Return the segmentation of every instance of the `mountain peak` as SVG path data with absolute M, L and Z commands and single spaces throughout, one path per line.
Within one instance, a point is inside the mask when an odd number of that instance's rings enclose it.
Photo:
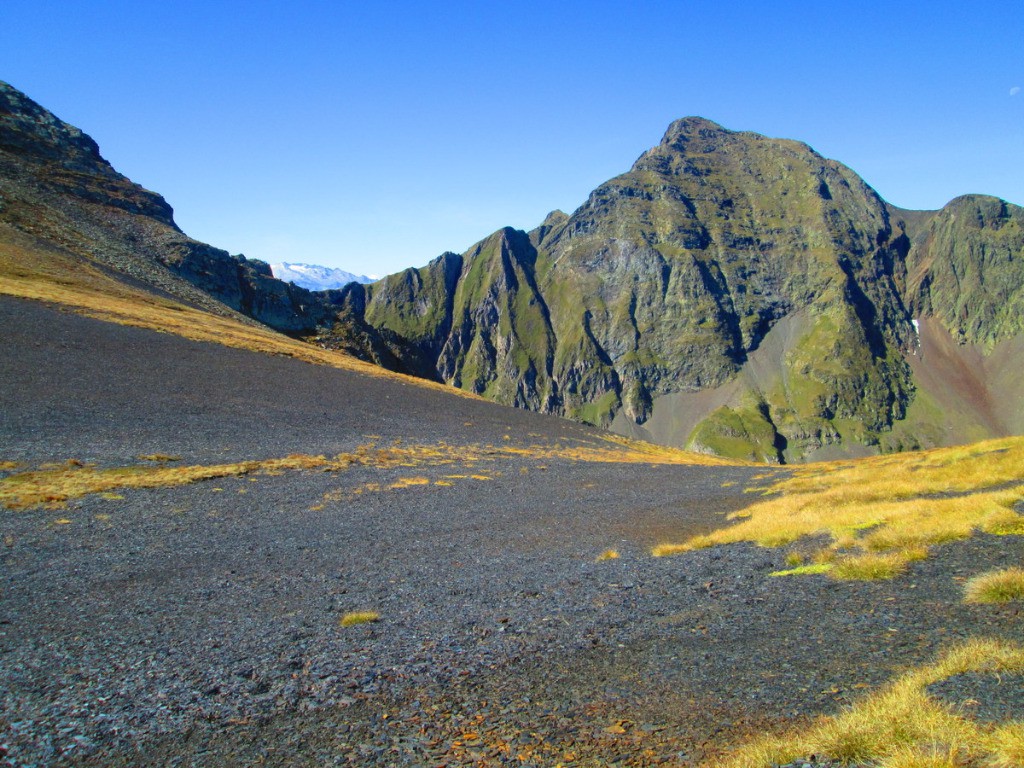
M 663 164 L 666 158 L 686 154 L 700 154 L 707 155 L 717 152 L 723 145 L 741 134 L 727 129 L 712 120 L 698 116 L 690 116 L 673 121 L 668 127 L 660 143 L 644 152 L 633 166 L 632 171 L 646 170 L 652 159 L 657 158 L 656 164 Z
M 712 120 L 695 116 L 674 120 L 662 138 L 661 146 L 671 146 L 686 142 L 696 138 L 710 138 L 733 133 Z
M 673 121 L 669 126 L 661 141 L 661 145 L 671 145 L 677 142 L 682 138 L 707 137 L 713 134 L 732 133 L 714 121 L 698 116 L 689 116 Z

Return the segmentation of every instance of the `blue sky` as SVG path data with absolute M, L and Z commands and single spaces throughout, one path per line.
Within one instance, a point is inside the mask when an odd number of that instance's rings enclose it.
M 192 2 L 4 0 L 0 28 L 0 77 L 92 136 L 118 171 L 167 197 L 183 230 L 197 239 L 267 261 L 306 261 L 379 275 L 423 264 L 445 250 L 461 251 L 503 225 L 531 229 L 552 209 L 574 210 L 595 186 L 628 168 L 679 117 L 699 114 L 731 128 L 802 140 L 854 169 L 886 199 L 905 208 L 937 208 L 959 194 L 984 191 L 1024 205 L 1024 92 L 1024 16 L 1020 1 L 899 3 L 756 2 L 512 3 Z

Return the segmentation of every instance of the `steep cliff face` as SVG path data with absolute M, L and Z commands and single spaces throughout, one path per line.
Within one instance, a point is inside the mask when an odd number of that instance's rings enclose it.
M 424 359 L 433 360 L 436 372 L 443 380 L 511 405 L 540 411 L 553 411 L 551 365 L 554 343 L 548 309 L 537 285 L 537 251 L 525 233 L 505 228 L 475 246 L 463 256 L 447 253 L 420 270 L 407 270 L 368 287 L 367 321 L 376 327 L 390 331 L 413 343 Z
M 914 314 L 935 316 L 960 344 L 979 343 L 987 348 L 1024 331 L 1024 209 L 993 197 L 970 195 L 955 199 L 935 214 L 917 234 L 908 259 L 908 301 Z
M 599 283 L 589 293 L 597 338 L 614 363 L 625 392 L 639 393 L 624 400 L 625 414 L 641 425 L 649 414 L 643 405 L 663 394 L 716 388 L 735 376 L 778 321 L 798 310 L 809 316 L 806 333 L 788 349 L 777 384 L 745 394 L 732 410 L 715 412 L 689 440 L 693 446 L 719 450 L 736 438 L 758 445 L 753 454 L 764 459 L 782 444 L 799 453 L 838 436 L 842 419 L 858 421 L 869 431 L 883 429 L 900 416 L 910 390 L 909 375 L 898 353 L 912 329 L 894 287 L 905 234 L 893 228 L 883 202 L 850 169 L 821 157 L 804 144 L 727 131 L 705 120 L 692 118 L 673 123 L 660 145 L 644 154 L 628 173 L 600 187 L 562 229 L 545 239 L 555 258 Z

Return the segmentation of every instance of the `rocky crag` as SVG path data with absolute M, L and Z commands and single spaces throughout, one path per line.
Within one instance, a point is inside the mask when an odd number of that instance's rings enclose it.
M 887 204 L 851 170 L 797 142 L 730 131 L 699 117 L 680 120 L 628 172 L 600 186 L 572 216 L 555 211 L 532 233 L 503 228 L 461 255 L 446 253 L 423 267 L 392 275 L 373 285 L 314 293 L 273 278 L 269 265 L 196 242 L 178 230 L 167 202 L 117 173 L 101 156 L 94 140 L 0 82 L 0 244 L 36 242 L 126 279 L 218 312 L 243 315 L 280 331 L 347 351 L 390 368 L 441 380 L 506 404 L 558 414 L 660 442 L 762 461 L 790 461 L 935 445 L 1024 430 L 1024 389 L 1016 372 L 1024 345 L 1024 212 L 996 198 L 968 195 L 935 212 L 904 211 Z

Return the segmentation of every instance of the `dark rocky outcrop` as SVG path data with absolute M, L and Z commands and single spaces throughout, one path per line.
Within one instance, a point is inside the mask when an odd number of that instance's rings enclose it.
M 174 224 L 172 208 L 162 197 L 139 186 L 114 170 L 102 156 L 95 141 L 78 129 L 62 121 L 11 86 L 0 81 L 0 224 L 66 248 L 86 264 L 97 265 L 218 314 L 232 311 L 286 333 L 307 336 L 334 322 L 334 312 L 322 296 L 274 279 L 267 264 L 234 255 L 189 238 Z

